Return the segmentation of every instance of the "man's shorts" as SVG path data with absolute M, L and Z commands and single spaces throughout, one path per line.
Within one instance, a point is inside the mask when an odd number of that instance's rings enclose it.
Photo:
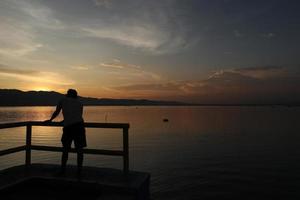
M 70 148 L 73 140 L 74 140 L 74 144 L 76 149 L 85 147 L 87 146 L 85 130 L 83 121 L 78 123 L 67 126 L 63 128 L 63 134 L 61 140 L 62 143 L 64 148 Z

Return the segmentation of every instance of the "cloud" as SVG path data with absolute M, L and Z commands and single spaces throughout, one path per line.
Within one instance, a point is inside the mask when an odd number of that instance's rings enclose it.
M 262 37 L 269 39 L 276 37 L 276 34 L 274 33 L 265 33 L 261 35 L 264 36 Z
M 155 31 L 154 28 L 149 27 L 137 26 L 122 26 L 124 27 L 116 26 L 106 27 L 100 29 L 96 28 L 83 28 L 82 30 L 87 33 L 88 36 L 103 39 L 107 39 L 119 44 L 124 45 L 135 48 L 139 48 L 147 51 L 154 52 L 159 52 L 158 48 L 165 42 L 168 38 L 167 34 L 157 29 Z
M 234 30 L 233 32 L 235 37 L 239 37 L 238 38 L 245 36 L 238 30 Z
M 3 18 L 0 22 L 1 31 L 0 34 L 0 55 L 11 57 L 15 57 L 22 56 L 26 55 L 35 51 L 43 46 L 40 42 L 35 41 L 35 36 L 32 29 L 21 23 L 17 22 L 13 20 Z
M 254 78 L 262 79 L 271 78 L 275 78 L 285 76 L 290 76 L 291 74 L 289 73 L 292 73 L 285 68 L 281 66 L 263 66 L 261 67 L 257 67 L 243 68 L 228 70 L 226 70 L 235 73 L 239 73 L 239 74 Z
M 5 3 L 2 9 L 12 10 L 7 14 L 0 14 L 1 18 L 9 18 L 11 24 L 16 27 L 27 32 L 31 34 L 31 39 L 32 43 L 37 43 L 37 45 L 26 46 L 27 49 L 23 48 L 25 53 L 33 52 L 43 46 L 42 41 L 37 42 L 37 38 L 41 39 L 48 36 L 49 32 L 45 31 L 55 31 L 55 35 L 68 34 L 85 39 L 90 38 L 105 40 L 140 51 L 144 53 L 159 54 L 157 55 L 175 53 L 183 51 L 195 43 L 186 32 L 185 24 L 179 17 L 178 8 L 175 13 L 169 9 L 176 4 L 172 1 L 152 2 L 142 2 L 138 0 L 128 1 L 96 0 L 92 0 L 97 7 L 92 8 L 86 6 L 89 4 L 82 3 L 82 11 L 88 11 L 84 9 L 89 9 L 89 14 L 84 16 L 78 14 L 74 14 L 74 10 L 68 8 L 64 9 L 58 8 L 60 4 L 37 1 L 23 0 L 25 1 L 11 0 L 4 0 Z M 99 13 L 98 7 L 113 7 L 115 8 L 109 11 L 103 10 Z M 71 21 L 69 15 L 73 15 Z M 39 33 L 46 33 L 45 36 Z M 18 43 L 22 45 L 27 43 Z
M 93 0 L 96 6 L 109 8 L 110 6 L 111 8 L 112 4 L 111 0 Z
M 77 65 L 79 66 L 74 66 L 70 67 L 71 69 L 76 70 L 82 71 L 86 71 L 90 69 L 90 67 L 83 65 Z
M 99 66 L 108 70 L 113 70 L 109 73 L 113 73 L 115 77 L 118 76 L 120 80 L 121 79 L 125 79 L 139 81 L 154 81 L 161 80 L 162 78 L 159 74 L 152 72 L 147 71 L 142 68 L 141 66 L 133 64 L 125 63 L 119 60 L 120 59 L 115 59 L 111 62 L 103 62 L 99 64 Z
M 29 69 L 24 69 L 14 68 L 6 65 L 0 64 L 0 76 L 12 78 L 25 81 L 29 83 L 45 83 L 49 84 L 65 86 L 74 84 L 74 82 L 59 74 L 53 72 L 45 71 L 41 71 Z
M 200 92 L 196 90 L 206 85 L 201 81 L 171 81 L 167 82 L 156 83 L 144 84 L 136 84 L 124 85 L 116 87 L 113 88 L 113 89 L 121 91 L 131 92 L 143 94 L 146 93 L 155 93 L 164 96 L 164 94 L 171 94 L 174 96 L 184 96 L 188 95 L 197 94 Z
M 181 85 L 175 82 L 168 82 L 166 83 L 153 83 L 145 84 L 147 83 L 141 84 L 137 84 L 123 85 L 115 87 L 111 87 L 112 90 L 124 95 L 124 94 L 129 98 L 144 98 L 165 99 L 169 99 L 169 101 L 173 97 L 177 99 L 181 96 L 180 90 L 178 87 Z
M 38 74 L 39 72 L 35 70 L 30 70 L 18 69 L 9 67 L 8 65 L 0 64 L 0 73 L 14 74 L 19 75 L 30 75 L 28 76 L 32 75 L 33 76 Z
M 19 61 L 23 57 L 33 53 L 40 49 L 44 46 L 42 42 L 38 39 L 38 31 L 40 28 L 44 28 L 54 30 L 61 29 L 64 27 L 62 22 L 54 17 L 55 15 L 50 8 L 44 6 L 38 2 L 29 1 L 25 0 L 24 1 L 12 0 L 5 0 L 2 2 L 4 5 L 0 11 L 0 25 L 1 29 L 0 36 L 0 55 L 8 58 L 19 59 Z M 10 13 L 9 15 L 5 14 L 6 13 L 2 9 Z
M 178 91 L 178 86 L 180 86 L 179 84 L 175 83 L 166 83 L 162 84 L 140 84 L 128 85 L 116 87 L 113 88 L 117 90 L 134 91 L 144 91 L 142 92 L 149 91 L 164 91 L 162 92 Z
M 232 102 L 237 103 L 241 102 L 248 103 L 279 103 L 283 102 L 287 103 L 291 102 L 300 101 L 300 90 L 297 86 L 300 84 L 300 75 L 298 69 L 293 70 L 289 68 L 277 66 L 262 66 L 264 67 L 241 68 L 237 69 L 221 70 L 215 73 L 208 79 L 202 81 L 204 87 L 201 88 L 208 96 L 217 97 L 225 102 Z
M 281 66 L 262 66 L 260 67 L 254 67 L 238 68 L 233 70 L 236 71 L 241 72 L 246 71 L 268 71 L 268 72 L 276 70 L 281 70 L 285 68 Z
M 285 76 L 289 76 L 291 75 L 291 71 L 287 70 L 288 69 L 280 66 L 263 66 L 261 67 L 253 67 L 237 68 L 222 70 L 217 71 L 212 74 L 209 78 L 217 78 L 227 73 L 235 74 L 241 76 L 258 79 L 275 78 Z
M 99 28 L 83 28 L 81 29 L 87 36 L 102 39 L 107 39 L 116 43 L 119 44 L 134 48 L 141 49 L 141 50 L 155 54 L 164 54 L 176 52 L 184 49 L 188 46 L 186 39 L 184 37 L 177 35 L 172 35 L 171 33 L 167 32 L 161 30 L 156 27 L 150 27 L 152 26 L 147 27 L 146 25 L 140 26 L 135 25 L 131 26 L 126 26 L 119 25 L 115 26 Z
M 200 103 L 288 103 L 300 101 L 300 76 L 299 69 L 297 72 L 286 69 L 288 68 L 273 66 L 269 66 L 265 67 L 241 68 L 236 69 L 222 70 L 215 72 L 206 79 L 191 81 L 174 81 L 145 84 L 134 84 L 115 87 L 112 89 L 125 92 L 129 95 L 137 97 L 142 97 L 146 94 L 152 95 L 153 97 L 169 99 L 177 99 L 185 101 L 190 101 Z
M 100 66 L 105 67 L 111 68 L 122 69 L 129 69 L 127 68 L 134 69 L 138 69 L 142 68 L 140 66 L 131 64 L 123 63 L 119 60 L 118 59 L 114 59 L 113 62 L 108 62 L 100 63 Z
M 119 45 L 129 47 L 135 50 L 140 50 L 145 53 L 158 54 L 158 55 L 175 53 L 183 51 L 195 44 L 196 41 L 189 36 L 188 32 L 191 28 L 186 28 L 187 24 L 178 16 L 182 14 L 182 9 L 172 9 L 176 3 L 172 1 L 141 1 L 137 0 L 127 1 L 105 1 L 95 1 L 99 6 L 111 5 L 115 3 L 110 11 L 102 11 L 102 14 L 96 22 L 96 20 L 82 25 L 80 29 L 84 37 L 98 38 L 98 39 L 110 41 Z
M 32 25 L 32 26 L 45 28 L 50 29 L 55 29 L 55 30 L 64 28 L 64 24 L 58 19 L 56 18 L 54 12 L 53 14 L 53 10 L 45 6 L 39 2 L 34 2 L 26 0 L 21 1 L 15 0 L 9 0 L 10 3 L 12 7 L 13 7 L 19 11 L 19 15 L 22 15 L 23 19 L 21 19 L 21 21 L 25 21 L 27 23 Z

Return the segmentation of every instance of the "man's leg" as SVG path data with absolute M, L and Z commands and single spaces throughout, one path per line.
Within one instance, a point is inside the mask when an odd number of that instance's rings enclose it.
M 84 156 L 83 152 L 83 148 L 86 147 L 86 139 L 84 125 L 83 123 L 79 123 L 78 126 L 77 130 L 77 134 L 75 135 L 74 142 L 77 153 L 77 162 L 78 172 L 77 170 L 79 177 L 81 174 L 82 168 Z
M 63 147 L 63 149 L 61 161 L 61 172 L 64 173 L 65 173 L 66 167 L 67 162 L 68 158 L 69 147 Z
M 83 152 L 83 148 L 77 148 L 77 166 L 78 172 L 77 170 L 78 174 L 81 174 L 83 162 L 84 155 Z
M 63 130 L 63 132 L 61 140 L 63 149 L 62 153 L 61 162 L 61 172 L 64 173 L 65 173 L 66 169 L 66 166 L 68 158 L 68 154 L 71 148 L 72 140 L 73 140 L 71 132 L 70 127 L 64 127 Z

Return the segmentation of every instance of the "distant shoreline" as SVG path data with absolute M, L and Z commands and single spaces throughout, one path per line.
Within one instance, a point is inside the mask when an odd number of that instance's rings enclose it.
M 300 105 L 278 104 L 191 104 L 171 105 L 146 105 L 148 104 L 142 105 L 143 104 L 137 105 L 123 105 L 121 104 L 117 105 L 115 104 L 111 105 L 107 104 L 109 105 L 83 105 L 86 107 L 116 107 L 120 106 L 129 107 L 142 107 L 140 106 L 147 107 L 300 107 Z M 0 107 L 54 107 L 57 105 L 0 105 Z
M 190 103 L 174 101 L 153 100 L 145 99 L 115 99 L 105 98 L 83 97 L 79 96 L 79 100 L 83 103 L 84 106 L 191 106 L 214 107 L 280 107 L 296 107 L 300 106 L 300 102 L 288 102 L 268 103 L 264 102 L 258 103 Z M 57 92 L 51 91 L 24 91 L 13 89 L 0 89 L 0 107 L 12 107 L 45 106 L 55 106 L 59 100 L 65 97 L 65 95 Z

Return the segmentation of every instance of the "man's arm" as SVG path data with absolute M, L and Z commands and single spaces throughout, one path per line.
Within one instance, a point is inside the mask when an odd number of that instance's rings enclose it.
M 62 108 L 61 102 L 60 101 L 56 107 L 56 109 L 53 113 L 50 119 L 48 120 L 46 120 L 46 122 L 50 122 L 58 116 Z

